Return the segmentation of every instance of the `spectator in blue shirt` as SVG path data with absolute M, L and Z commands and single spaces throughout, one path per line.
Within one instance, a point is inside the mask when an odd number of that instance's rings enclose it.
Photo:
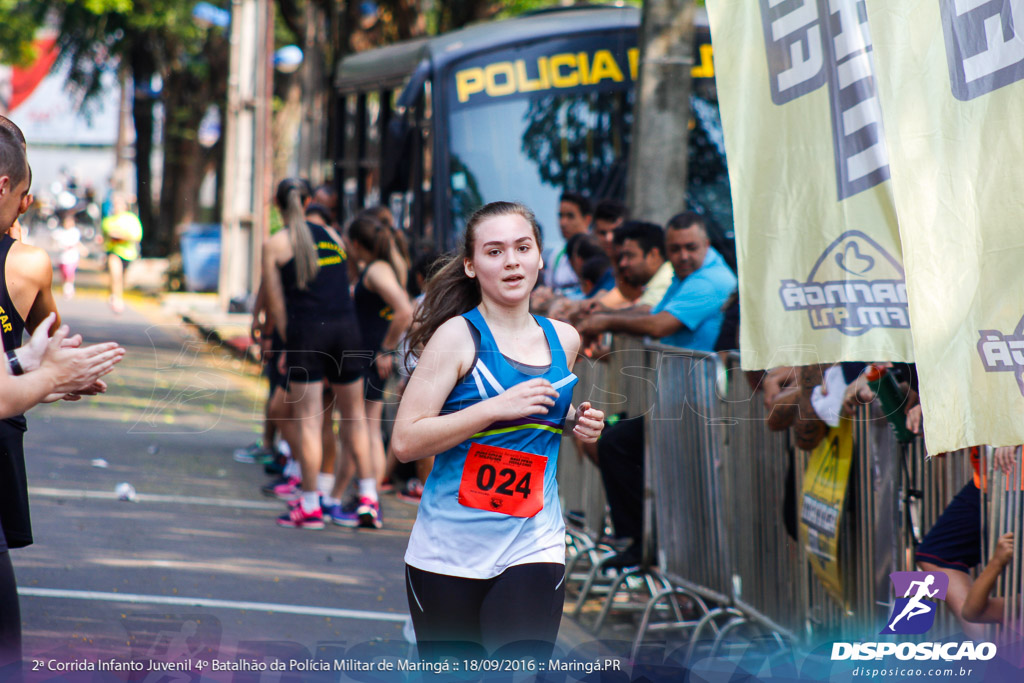
M 712 352 L 722 326 L 724 305 L 736 289 L 737 279 L 718 252 L 711 247 L 704 221 L 697 213 L 685 212 L 672 218 L 667 225 L 665 235 L 666 254 L 674 272 L 672 283 L 659 303 L 648 313 L 645 309 L 595 315 L 582 321 L 578 328 L 587 343 L 607 331 L 654 337 L 666 344 L 702 351 Z M 616 556 L 603 562 L 606 567 L 629 567 L 640 563 L 643 532 L 643 485 L 644 417 L 626 413 L 620 421 L 606 428 L 597 445 L 597 458 L 616 536 L 632 543 Z

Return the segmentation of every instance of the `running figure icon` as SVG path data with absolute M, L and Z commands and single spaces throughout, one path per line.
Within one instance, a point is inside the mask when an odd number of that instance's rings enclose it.
M 907 621 L 916 616 L 932 612 L 934 608 L 932 605 L 922 602 L 924 598 L 934 598 L 940 591 L 939 587 L 931 591 L 928 588 L 934 584 L 935 578 L 932 574 L 928 574 L 924 580 L 911 582 L 903 598 L 910 598 L 901 612 L 889 625 L 888 629 L 895 632 L 895 624 L 905 617 Z M 917 593 L 911 598 L 911 594 L 917 586 Z

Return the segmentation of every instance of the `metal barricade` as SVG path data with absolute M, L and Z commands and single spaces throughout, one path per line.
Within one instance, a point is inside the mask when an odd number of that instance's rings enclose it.
M 657 369 L 657 398 L 645 420 L 645 554 L 650 560 L 656 547 L 656 569 L 647 573 L 664 586 L 647 603 L 633 648 L 634 657 L 646 632 L 653 630 L 699 629 L 705 623 L 717 629 L 716 617 L 731 618 L 736 612 L 728 608 L 731 594 L 726 510 L 719 470 L 723 447 L 722 404 L 716 387 L 723 378 L 723 366 L 718 356 L 656 344 L 647 345 L 651 365 Z M 689 598 L 697 609 L 697 618 L 684 619 L 677 599 L 680 595 Z M 651 623 L 656 608 L 668 606 L 671 622 Z
M 583 514 L 582 533 L 569 530 L 570 543 L 567 570 L 571 582 L 583 581 L 573 613 L 577 617 L 582 613 L 586 600 L 599 592 L 606 596 L 606 609 L 614 596 L 615 578 L 604 576 L 601 563 L 614 555 L 613 548 L 595 543 L 606 530 L 606 498 L 599 468 L 588 459 L 579 457 L 576 446 L 570 439 L 564 439 L 559 458 L 559 487 L 563 494 L 563 510 L 580 510 Z M 627 335 L 613 337 L 609 352 L 596 359 L 582 358 L 577 360 L 574 371 L 581 379 L 574 391 L 574 406 L 587 401 L 610 416 L 634 417 L 645 413 L 649 407 L 653 389 L 652 372 L 641 340 Z
M 997 582 L 997 593 L 1004 601 L 1002 625 L 997 630 L 1001 648 L 1006 647 L 1003 655 L 1019 661 L 1023 653 L 1019 635 L 1024 632 L 1024 606 L 1022 602 L 1022 574 L 1024 570 L 1022 563 L 1021 542 L 1024 523 L 1024 476 L 1020 449 L 1016 449 L 1011 470 L 1009 476 L 997 467 L 990 451 L 982 460 L 982 468 L 989 486 L 983 488 L 983 501 L 987 501 L 987 516 L 982 522 L 988 533 L 983 535 L 984 543 L 982 557 L 982 564 L 991 563 L 999 538 L 1006 533 L 1014 533 L 1014 547 L 1012 559 L 1004 568 Z
M 558 459 L 558 478 L 560 501 L 566 520 L 567 544 L 566 573 L 568 584 L 585 580 L 587 574 L 576 574 L 577 565 L 581 565 L 588 571 L 600 558 L 603 553 L 597 547 L 597 542 L 605 529 L 606 505 L 599 469 L 581 453 L 572 439 L 563 438 Z M 573 370 L 580 379 L 574 391 L 574 406 L 595 392 L 594 387 L 603 384 L 606 380 L 605 366 L 579 359 Z
M 935 457 L 926 457 L 923 439 L 915 439 L 903 453 L 901 467 L 901 491 L 900 512 L 903 528 L 898 547 L 897 571 L 919 571 L 915 558 L 916 548 L 936 523 L 950 502 L 973 477 L 970 455 L 967 449 Z M 958 620 L 945 602 L 937 613 L 932 632 L 940 636 L 954 634 L 961 630 Z M 979 540 L 985 525 L 983 519 L 979 531 Z
M 583 386 L 574 394 L 575 404 L 588 400 L 607 415 L 623 419 L 637 418 L 648 413 L 654 390 L 655 379 L 654 372 L 641 339 L 625 335 L 614 336 L 608 352 L 594 360 L 580 359 L 577 364 L 590 364 L 596 379 L 588 394 Z M 599 631 L 611 610 L 630 610 L 643 609 L 646 605 L 646 598 L 666 588 L 666 584 L 647 571 L 650 561 L 643 562 L 639 569 L 625 572 L 605 572 L 605 562 L 615 555 L 613 549 L 607 547 L 587 551 L 589 571 L 572 610 L 573 616 L 578 617 L 583 613 L 587 600 L 599 593 L 604 595 L 604 602 L 594 627 L 595 632 Z M 624 588 L 634 595 L 639 591 L 645 601 L 639 604 L 634 601 L 615 602 L 616 594 Z M 578 566 L 579 555 L 568 560 L 573 567 Z M 595 466 L 595 481 L 600 487 L 601 481 Z
M 705 627 L 714 634 L 713 654 L 731 632 L 744 628 L 774 635 L 779 645 L 806 646 L 825 638 L 855 640 L 874 630 L 888 617 L 893 601 L 890 572 L 914 570 L 914 548 L 972 474 L 966 453 L 926 460 L 920 440 L 906 446 L 898 444 L 877 403 L 860 409 L 855 420 L 853 460 L 839 552 L 843 568 L 844 600 L 838 601 L 826 592 L 812 572 L 803 547 L 786 531 L 783 515 L 787 479 L 791 479 L 792 505 L 799 505 L 809 453 L 791 448 L 787 432 L 768 431 L 762 398 L 745 380 L 736 353 L 726 357 L 649 343 L 644 351 L 635 340 L 620 335 L 605 366 L 581 367 L 577 401 L 589 400 L 608 413 L 645 414 L 645 563 L 632 577 L 643 577 L 650 593 L 634 644 L 634 655 L 648 631 L 690 630 L 690 655 Z M 990 545 L 998 538 L 997 529 L 1020 530 L 1024 493 L 1001 489 L 992 494 Z M 613 596 L 632 576 L 624 573 L 611 584 L 597 626 L 598 630 L 613 607 Z M 1006 590 L 1019 603 L 1021 564 L 1016 558 Z M 576 616 L 594 583 L 601 559 L 597 559 L 577 604 Z M 1007 622 L 1024 626 L 1024 608 L 1007 606 Z M 685 595 L 697 608 L 697 616 L 682 614 L 678 598 Z M 938 623 L 953 632 L 958 625 L 948 610 Z M 567 467 L 559 476 L 585 478 Z M 583 461 L 583 470 L 597 470 Z
M 727 604 L 731 593 L 725 515 L 719 471 L 724 446 L 722 403 L 715 390 L 722 366 L 718 356 L 653 344 L 650 348 L 658 370 L 658 396 L 645 425 L 645 470 L 652 497 L 653 529 L 657 544 L 657 565 L 674 583 L 715 602 Z
M 805 459 L 789 447 L 788 431 L 772 432 L 765 427 L 766 415 L 762 397 L 749 384 L 740 368 L 738 354 L 734 353 L 727 358 L 728 384 L 724 412 L 728 420 L 723 424 L 725 451 L 722 460 L 732 570 L 733 602 L 738 609 L 771 630 L 796 641 L 805 632 L 809 597 L 809 572 L 806 560 L 797 540 L 788 534 L 785 523 L 786 505 L 790 505 L 794 521 L 799 517 L 799 499 Z M 790 477 L 791 499 L 786 499 L 787 481 Z

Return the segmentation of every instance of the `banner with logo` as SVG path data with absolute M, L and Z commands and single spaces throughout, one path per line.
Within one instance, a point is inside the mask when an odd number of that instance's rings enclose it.
M 925 437 L 929 452 L 938 453 L 978 444 L 1013 445 L 1024 443 L 1024 205 L 1020 202 L 1024 149 L 1024 3 L 1019 0 L 933 0 L 929 2 L 866 1 L 874 37 L 879 87 L 904 251 L 915 348 L 923 404 Z
M 853 457 L 853 430 L 851 421 L 843 419 L 838 427 L 830 429 L 827 435 L 813 452 L 807 464 L 804 476 L 800 510 L 800 540 L 815 574 L 831 595 L 841 604 L 845 604 L 839 550 L 843 515 Z
M 707 1 L 734 209 L 740 285 L 742 365 L 747 369 L 851 360 L 909 360 L 912 356 L 905 280 L 883 126 L 876 90 L 871 36 L 858 0 L 759 0 L 747 2 Z

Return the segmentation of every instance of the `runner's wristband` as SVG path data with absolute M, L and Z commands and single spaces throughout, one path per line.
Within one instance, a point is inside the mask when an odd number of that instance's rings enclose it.
M 18 376 L 23 375 L 25 371 L 16 355 L 16 351 L 12 350 L 6 352 L 8 366 L 12 375 Z

